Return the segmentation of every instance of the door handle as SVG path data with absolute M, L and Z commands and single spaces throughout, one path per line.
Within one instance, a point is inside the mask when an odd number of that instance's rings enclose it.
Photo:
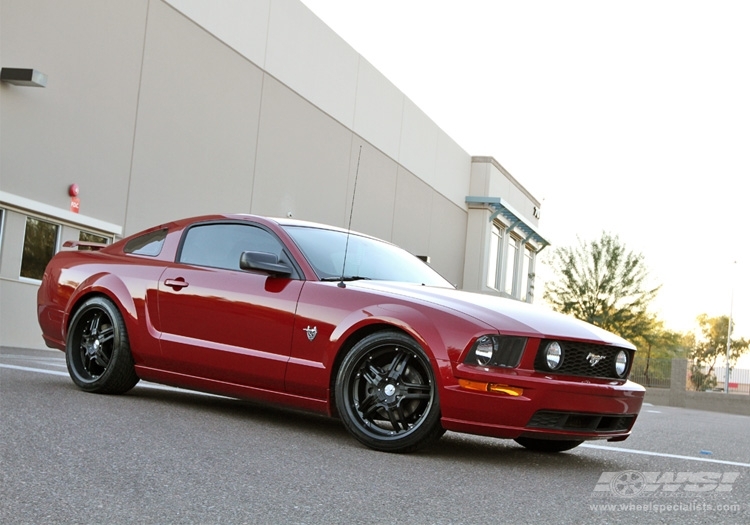
M 164 283 L 167 286 L 173 288 L 176 292 L 190 285 L 181 277 L 179 277 L 175 279 L 166 279 Z

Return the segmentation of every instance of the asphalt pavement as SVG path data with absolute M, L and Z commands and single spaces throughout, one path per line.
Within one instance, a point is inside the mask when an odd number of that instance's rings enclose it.
M 144 383 L 122 397 L 81 393 L 69 379 L 61 351 L 0 348 L 0 522 L 10 524 L 348 524 L 623 523 L 750 523 L 750 417 L 645 405 L 631 438 L 622 443 L 590 442 L 563 454 L 542 454 L 527 451 L 511 441 L 448 432 L 436 445 L 414 454 L 398 455 L 370 451 L 351 438 L 338 420 Z

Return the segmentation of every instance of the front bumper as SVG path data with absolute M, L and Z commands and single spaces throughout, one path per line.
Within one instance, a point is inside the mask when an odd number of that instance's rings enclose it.
M 540 439 L 589 440 L 595 439 L 622 440 L 628 437 L 642 405 L 645 392 L 643 387 L 633 382 L 581 377 L 559 376 L 515 369 L 490 369 L 460 364 L 456 369 L 443 370 L 443 387 L 441 394 L 442 425 L 449 430 L 506 438 L 529 437 Z M 459 379 L 497 385 L 506 385 L 521 395 L 511 395 L 501 392 L 480 391 L 459 386 Z

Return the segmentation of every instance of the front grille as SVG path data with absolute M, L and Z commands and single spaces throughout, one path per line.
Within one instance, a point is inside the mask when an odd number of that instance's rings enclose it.
M 531 428 L 549 429 L 571 431 L 604 432 L 620 432 L 627 431 L 633 426 L 636 415 L 605 415 L 548 411 L 537 411 L 528 423 L 526 427 Z
M 563 350 L 563 361 L 561 367 L 553 371 L 547 367 L 544 352 L 547 345 L 550 341 L 545 340 L 541 342 L 535 362 L 535 369 L 539 372 L 560 374 L 576 376 L 616 379 L 624 379 L 628 376 L 632 363 L 634 351 L 624 348 L 585 343 L 557 340 Z M 617 376 L 615 369 L 615 357 L 622 349 L 628 353 L 628 365 L 624 377 Z

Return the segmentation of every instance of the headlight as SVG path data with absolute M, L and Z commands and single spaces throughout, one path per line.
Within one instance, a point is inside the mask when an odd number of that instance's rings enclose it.
M 492 361 L 496 348 L 495 341 L 490 336 L 483 336 L 477 340 L 474 350 L 474 354 L 476 359 L 476 363 L 482 366 L 486 366 Z
M 478 338 L 474 343 L 465 360 L 466 364 L 472 364 L 482 366 L 515 367 L 519 364 L 526 342 L 526 338 L 522 337 L 510 337 L 495 335 L 485 335 Z
M 627 372 L 628 366 L 628 355 L 626 351 L 622 350 L 617 354 L 615 361 L 615 372 L 617 376 L 623 378 Z
M 556 370 L 560 368 L 563 362 L 563 351 L 561 345 L 556 341 L 551 341 L 547 346 L 544 352 L 545 360 L 547 367 L 551 370 Z

